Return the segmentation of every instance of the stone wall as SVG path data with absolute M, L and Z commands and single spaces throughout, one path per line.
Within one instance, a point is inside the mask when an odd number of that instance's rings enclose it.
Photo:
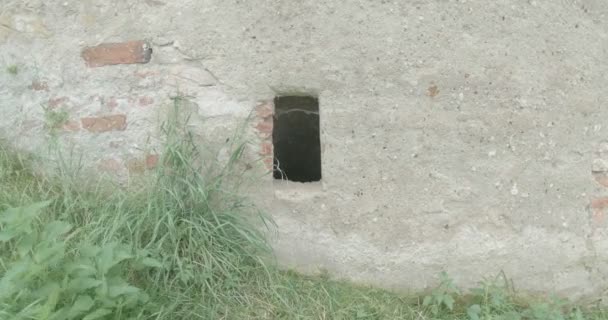
M 601 0 L 437 0 L 427 1 L 317 0 L 287 1 L 190 0 L 80 1 L 3 0 L 0 10 L 0 134 L 26 150 L 42 153 L 51 132 L 85 158 L 89 167 L 125 177 L 155 166 L 160 150 L 158 126 L 177 91 L 186 97 L 195 116 L 191 125 L 201 142 L 225 141 L 243 119 L 251 116 L 252 141 L 249 159 L 272 167 L 272 101 L 276 95 L 301 94 L 319 96 L 323 179 L 318 183 L 301 184 L 276 181 L 268 173 L 251 193 L 260 205 L 270 211 L 280 227 L 274 246 L 281 264 L 312 273 L 324 268 L 336 276 L 393 288 L 421 288 L 434 284 L 439 271 L 446 270 L 465 287 L 504 270 L 521 289 L 555 291 L 574 296 L 603 292 L 608 274 L 608 129 L 605 93 L 608 77 L 608 2 Z

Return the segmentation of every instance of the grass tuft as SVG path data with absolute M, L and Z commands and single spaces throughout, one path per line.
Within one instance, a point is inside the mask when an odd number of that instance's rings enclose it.
M 16 65 L 9 65 L 6 69 L 7 73 L 9 73 L 11 75 L 16 76 L 19 72 L 19 67 Z

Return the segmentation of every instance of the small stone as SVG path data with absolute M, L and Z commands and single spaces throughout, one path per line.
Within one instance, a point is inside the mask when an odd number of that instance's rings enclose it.
M 519 192 L 517 185 L 517 183 L 514 183 L 510 191 L 510 193 L 514 196 L 518 194 Z

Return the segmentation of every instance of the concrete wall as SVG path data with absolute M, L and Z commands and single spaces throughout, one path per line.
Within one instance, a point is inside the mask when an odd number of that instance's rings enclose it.
M 273 214 L 280 228 L 275 250 L 283 265 L 311 272 L 326 268 L 335 276 L 397 288 L 422 288 L 436 283 L 435 275 L 445 269 L 463 286 L 504 270 L 522 290 L 553 290 L 573 296 L 601 292 L 608 282 L 608 223 L 608 110 L 605 95 L 608 79 L 608 2 L 601 0 L 406 0 L 286 0 L 138 0 L 22 1 L 0 0 L 0 109 L 0 134 L 28 150 L 41 150 L 49 137 L 47 108 L 65 111 L 70 118 L 58 128 L 58 137 L 84 155 L 89 166 L 124 176 L 154 166 L 158 145 L 158 122 L 176 91 L 186 94 L 197 116 L 193 126 L 202 140 L 219 141 L 230 135 L 235 125 L 257 106 L 252 130 L 259 131 L 249 153 L 260 153 L 268 165 L 272 159 L 272 100 L 275 95 L 297 92 L 319 95 L 320 103 L 323 179 L 319 184 L 282 183 L 267 175 L 252 195 Z M 132 40 L 145 40 L 154 52 L 146 64 L 145 48 L 123 43 Z M 82 51 L 106 43 L 122 43 L 106 51 Z M 128 63 L 94 67 L 103 61 Z M 4 69 L 17 64 L 17 75 Z

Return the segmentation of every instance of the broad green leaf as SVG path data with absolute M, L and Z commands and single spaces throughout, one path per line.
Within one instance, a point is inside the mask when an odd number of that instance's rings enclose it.
M 4 230 L 0 231 L 0 242 L 5 242 L 9 241 L 18 236 L 19 236 L 20 232 L 17 230 L 8 227 Z
M 58 282 L 54 281 L 49 281 L 33 292 L 34 296 L 38 298 L 46 298 L 53 294 L 53 292 L 54 292 L 61 288 L 60 284 Z
M 26 206 L 19 207 L 6 209 L 4 212 L 0 213 L 0 223 L 9 223 L 7 224 L 16 223 L 20 223 L 29 222 L 39 215 L 42 209 L 48 206 L 52 201 L 45 201 L 43 202 L 39 202 Z
M 100 308 L 102 309 L 98 309 L 84 317 L 83 320 L 93 320 L 103 318 L 103 317 L 112 313 L 112 311 L 108 309 Z
M 469 318 L 469 320 L 480 320 L 480 318 L 479 316 L 481 312 L 481 307 L 477 304 L 473 304 L 475 305 L 471 305 L 467 310 L 467 314 Z
M 158 268 L 162 268 L 164 267 L 163 264 L 159 261 L 155 259 L 148 257 L 141 259 L 142 264 L 147 267 Z
M 61 292 L 61 287 L 57 283 L 53 283 L 47 286 L 49 291 L 48 297 L 43 307 L 38 314 L 38 319 L 48 319 L 51 315 L 55 309 L 59 300 Z
M 69 310 L 67 314 L 67 318 L 69 319 L 73 319 L 82 315 L 86 312 L 90 310 L 94 305 L 94 301 L 93 300 L 90 296 L 86 295 L 80 295 Z
M 114 285 L 110 285 L 108 288 L 108 293 L 109 297 L 113 298 L 117 297 L 121 295 L 138 293 L 140 290 L 139 288 L 132 286 L 129 285 L 125 283 L 126 284 Z
M 37 234 L 35 233 L 31 233 L 22 237 L 19 241 L 17 245 L 17 250 L 20 257 L 24 257 L 25 256 L 31 251 L 35 244 L 37 240 Z
M 53 221 L 45 226 L 43 235 L 44 239 L 51 240 L 56 240 L 60 236 L 70 231 L 71 227 L 71 225 L 65 222 L 61 221 Z
M 130 259 L 134 257 L 132 253 L 131 255 L 131 250 L 127 248 L 124 246 L 116 246 L 114 250 L 114 254 L 113 258 L 112 265 L 110 269 L 123 261 Z
M 47 244 L 49 243 L 42 243 L 34 249 L 34 260 L 40 263 L 45 262 L 52 262 L 48 260 L 56 261 L 62 259 L 64 255 L 65 251 L 65 244 L 61 243 Z
M 72 290 L 76 292 L 81 292 L 91 288 L 94 288 L 102 284 L 102 281 L 93 278 L 87 277 L 79 277 L 74 279 L 68 284 L 69 291 L 70 290 Z
M 453 309 L 454 303 L 455 301 L 453 297 L 451 296 L 446 294 L 443 298 L 443 303 L 451 312 Z
M 428 306 L 430 305 L 432 301 L 432 297 L 430 296 L 425 296 L 423 300 L 423 306 Z
M 8 297 L 15 293 L 17 293 L 20 289 L 18 285 L 22 282 L 22 277 L 29 271 L 32 264 L 31 260 L 26 258 L 10 266 L 10 267 L 4 274 L 0 280 L 0 302 L 3 297 Z
M 90 276 L 95 275 L 97 270 L 94 266 L 91 261 L 87 261 L 86 259 L 80 259 L 82 260 L 75 262 L 77 263 L 70 263 L 66 268 L 67 272 L 73 276 L 80 277 L 86 277 Z
M 95 258 L 98 254 L 100 252 L 101 248 L 97 246 L 88 244 L 84 244 L 79 246 L 79 252 L 83 257 L 90 258 Z
M 100 273 L 104 274 L 105 275 L 114 264 L 114 245 L 108 245 L 104 247 L 103 247 L 97 257 L 97 265 L 99 269 Z

